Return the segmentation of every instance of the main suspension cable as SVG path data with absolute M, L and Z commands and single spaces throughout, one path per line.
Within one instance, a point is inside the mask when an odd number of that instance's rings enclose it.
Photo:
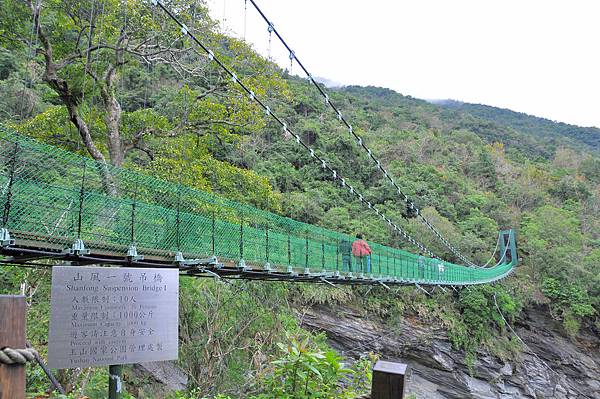
M 270 107 L 242 82 L 240 78 L 221 61 L 206 45 L 202 43 L 178 17 L 169 9 L 164 5 L 162 0 L 152 0 L 152 4 L 161 8 L 181 29 L 181 33 L 188 36 L 195 43 L 207 53 L 209 60 L 213 61 L 230 76 L 233 82 L 238 84 L 247 95 L 263 109 L 265 113 L 278 123 L 282 127 L 284 134 L 289 134 L 294 137 L 296 142 L 307 150 L 315 161 L 320 164 L 322 168 L 329 171 L 333 177 L 333 181 L 339 181 L 341 186 L 348 189 L 351 194 L 358 198 L 361 204 L 374 212 L 391 227 L 410 243 L 416 246 L 423 253 L 425 253 L 431 257 L 437 257 L 434 253 L 400 227 L 389 218 L 374 205 L 365 199 L 363 195 L 349 183 L 319 155 L 295 133 L 289 128 L 287 123 L 273 112 Z
M 251 3 L 267 24 L 269 33 L 274 33 L 279 40 L 289 52 L 289 56 L 291 63 L 295 60 L 307 76 L 307 79 L 314 85 L 325 100 L 325 104 L 330 106 L 337 116 L 338 120 L 347 128 L 349 132 L 355 139 L 358 145 L 364 149 L 367 153 L 369 158 L 376 164 L 377 168 L 391 184 L 410 209 L 414 210 L 415 213 L 440 241 L 447 248 L 457 257 L 470 266 L 476 266 L 470 261 L 445 238 L 441 234 L 421 212 L 421 211 L 407 195 L 402 190 L 385 168 L 382 165 L 381 161 L 374 155 L 372 151 L 364 142 L 361 136 L 356 133 L 352 126 L 342 114 L 341 110 L 333 103 L 324 88 L 319 85 L 312 75 L 298 58 L 295 53 L 279 33 L 272 22 L 267 17 L 254 0 L 250 0 Z

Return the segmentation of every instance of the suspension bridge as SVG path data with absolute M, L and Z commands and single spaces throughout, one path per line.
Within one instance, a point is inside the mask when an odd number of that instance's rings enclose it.
M 250 1 L 268 25 L 269 34 L 274 33 L 290 53 L 290 62 L 297 62 L 324 99 L 325 103 L 397 193 L 403 206 L 407 207 L 462 264 L 443 261 L 384 214 L 327 162 L 325 154 L 320 154 L 308 144 L 249 87 L 160 0 L 151 1 L 181 28 L 181 34 L 187 36 L 254 102 L 321 167 L 330 174 L 333 183 L 350 193 L 368 210 L 373 212 L 397 234 L 427 257 L 371 242 L 371 267 L 367 270 L 361 259 L 353 257 L 348 249 L 354 237 L 297 221 L 188 187 L 125 168 L 118 168 L 41 143 L 0 126 L 0 202 L 2 217 L 0 228 L 0 262 L 21 265 L 49 265 L 48 260 L 85 264 L 106 264 L 143 267 L 175 267 L 187 275 L 268 280 L 283 280 L 335 284 L 410 284 L 455 286 L 492 283 L 509 275 L 518 264 L 515 235 L 512 230 L 501 231 L 498 238 L 500 251 L 496 264 L 490 267 L 478 267 L 455 248 L 432 224 L 402 190 L 326 92 L 315 80 L 254 1 Z
M 347 235 L 297 221 L 188 187 L 131 170 L 113 167 L 36 141 L 5 128 L 0 128 L 0 192 L 4 200 L 0 244 L 4 263 L 30 265 L 45 260 L 68 261 L 78 265 L 99 264 L 145 267 L 177 267 L 185 274 L 268 280 L 286 280 L 327 283 L 366 284 L 468 285 L 494 282 L 509 275 L 517 263 L 515 237 L 513 231 L 503 231 L 500 235 L 501 257 L 495 267 L 475 268 L 424 257 L 372 242 L 372 266 L 370 272 L 345 250 L 353 238 Z M 108 195 L 106 185 L 112 185 L 118 195 Z

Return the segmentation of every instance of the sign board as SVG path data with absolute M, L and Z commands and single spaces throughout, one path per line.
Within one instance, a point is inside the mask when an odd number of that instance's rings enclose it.
M 52 273 L 51 310 L 48 350 L 48 363 L 51 368 L 70 368 L 135 363 L 178 359 L 178 298 L 179 282 L 177 269 L 155 269 L 67 266 L 55 266 Z

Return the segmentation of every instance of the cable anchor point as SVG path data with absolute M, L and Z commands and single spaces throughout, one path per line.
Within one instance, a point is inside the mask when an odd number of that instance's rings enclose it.
M 245 260 L 243 258 L 241 259 L 240 259 L 237 265 L 238 269 L 245 271 L 249 269 L 249 268 L 246 264 Z
M 8 230 L 4 228 L 0 228 L 0 247 L 6 247 L 11 246 L 15 244 L 15 240 L 11 238 L 10 234 Z
M 76 239 L 70 248 L 65 249 L 63 252 L 65 254 L 80 256 L 83 255 L 88 255 L 90 254 L 90 250 L 85 248 L 84 242 L 80 239 Z
M 127 252 L 127 259 L 134 262 L 136 261 L 140 261 L 144 259 L 144 255 L 139 255 L 137 251 L 136 244 L 132 243 L 129 248 Z

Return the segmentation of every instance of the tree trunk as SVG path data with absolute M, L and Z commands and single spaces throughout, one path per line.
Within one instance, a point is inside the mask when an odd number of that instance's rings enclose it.
M 117 76 L 117 67 L 123 64 L 122 51 L 116 50 L 116 56 L 115 65 L 110 65 L 103 77 L 100 89 L 105 111 L 104 119 L 107 129 L 107 141 L 110 159 L 113 166 L 119 167 L 123 164 L 125 153 L 125 149 L 120 136 L 121 107 L 114 93 L 114 86 Z M 122 41 L 120 39 L 117 46 L 121 45 Z
M 81 116 L 79 110 L 79 105 L 83 99 L 81 93 L 73 92 L 66 80 L 58 77 L 58 67 L 53 58 L 53 48 L 40 23 L 41 3 L 37 7 L 30 1 L 28 1 L 32 14 L 37 33 L 38 38 L 43 48 L 41 51 L 44 56 L 45 64 L 43 79 L 59 96 L 66 107 L 68 111 L 70 120 L 77 129 L 87 150 L 94 159 L 99 162 L 99 172 L 102 176 L 103 184 L 106 193 L 113 196 L 118 193 L 111 174 L 106 164 L 106 160 L 104 156 L 95 145 L 89 128 Z
M 104 190 L 109 196 L 117 196 L 117 190 L 112 175 L 107 166 L 105 157 L 94 144 L 89 128 L 78 112 L 78 107 L 74 105 L 72 106 L 66 104 L 71 122 L 74 124 L 78 131 L 86 148 L 94 160 L 98 161 L 98 169 L 101 176 Z
M 106 164 L 106 159 L 96 146 L 91 135 L 89 127 L 80 115 L 79 106 L 81 99 L 70 90 L 67 82 L 57 76 L 52 67 L 47 68 L 43 78 L 49 85 L 60 97 L 67 109 L 69 114 L 69 118 L 78 131 L 87 150 L 94 160 L 98 161 L 99 172 L 102 178 L 103 186 L 105 191 L 108 195 L 115 196 L 117 192 L 113 178 Z

